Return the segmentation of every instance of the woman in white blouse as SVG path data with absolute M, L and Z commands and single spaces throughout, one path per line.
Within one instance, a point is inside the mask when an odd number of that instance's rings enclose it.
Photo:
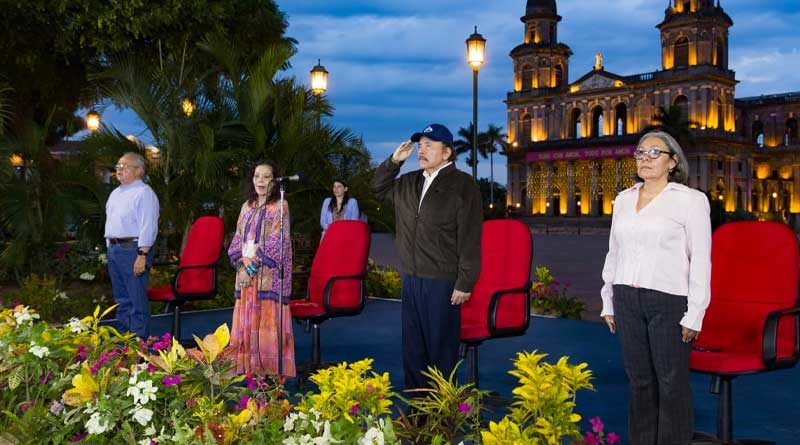
M 689 174 L 687 160 L 679 144 L 666 132 L 652 131 L 641 138 L 634 154 L 637 168 L 636 185 L 619 193 L 615 200 L 608 252 L 602 274 L 604 282 L 601 292 L 603 303 L 602 315 L 612 333 L 619 332 L 624 365 L 630 384 L 630 396 L 628 425 L 630 443 L 634 445 L 684 445 L 691 440 L 693 428 L 693 414 L 689 373 L 689 358 L 692 342 L 700 333 L 703 319 L 710 297 L 710 269 L 711 230 L 709 202 L 704 193 L 685 186 Z

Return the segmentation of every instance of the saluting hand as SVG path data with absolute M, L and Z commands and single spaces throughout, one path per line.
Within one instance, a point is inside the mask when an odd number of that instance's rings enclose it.
M 399 145 L 395 150 L 392 155 L 392 161 L 395 163 L 399 163 L 409 158 L 412 153 L 414 148 L 414 144 L 411 140 L 407 140 Z

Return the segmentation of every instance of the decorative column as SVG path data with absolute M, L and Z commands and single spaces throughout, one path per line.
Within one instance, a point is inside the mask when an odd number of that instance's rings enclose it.
M 554 216 L 553 201 L 553 165 L 552 161 L 546 161 L 546 184 L 545 188 L 546 192 L 545 194 L 546 210 L 546 216 Z
M 599 182 L 598 164 L 598 160 L 591 160 L 590 163 L 591 174 L 590 183 L 590 196 L 583 198 L 585 202 L 589 203 L 590 207 L 590 216 L 599 216 L 601 212 L 600 208 L 603 204 L 597 199 L 598 193 L 598 180 Z
M 575 210 L 575 195 L 575 161 L 568 161 L 567 166 L 567 181 L 568 185 L 567 190 L 567 216 L 577 216 Z

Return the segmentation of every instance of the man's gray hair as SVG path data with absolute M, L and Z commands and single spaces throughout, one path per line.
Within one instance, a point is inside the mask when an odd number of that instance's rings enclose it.
M 135 166 L 141 169 L 142 175 L 140 176 L 144 177 L 146 172 L 146 165 L 144 157 L 138 153 L 134 152 L 127 152 L 122 156 L 131 159 Z
M 642 136 L 637 143 L 637 148 L 645 138 L 652 137 L 660 139 L 667 147 L 670 152 L 670 156 L 676 161 L 676 166 L 670 170 L 667 181 L 680 183 L 685 185 L 688 184 L 689 174 L 689 166 L 688 161 L 680 145 L 674 137 L 664 131 L 657 130 L 646 133 Z M 644 180 L 635 173 L 633 178 L 638 182 L 644 182 Z

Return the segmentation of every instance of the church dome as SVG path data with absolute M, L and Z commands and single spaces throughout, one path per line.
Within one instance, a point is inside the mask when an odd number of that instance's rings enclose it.
M 557 8 L 555 0 L 527 0 L 526 15 L 542 14 L 546 14 L 557 15 Z

